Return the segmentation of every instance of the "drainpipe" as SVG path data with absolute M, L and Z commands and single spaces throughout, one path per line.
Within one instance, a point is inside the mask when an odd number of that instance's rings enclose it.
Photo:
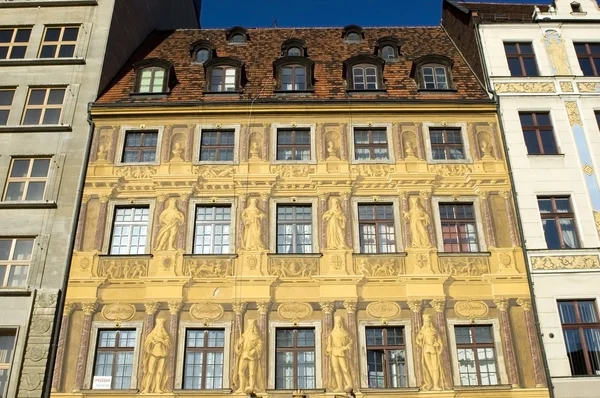
M 51 392 L 52 380 L 54 370 L 56 354 L 60 332 L 64 306 L 66 298 L 66 293 L 74 247 L 76 234 L 84 231 L 77 231 L 77 227 L 86 174 L 87 174 L 88 164 L 91 147 L 94 128 L 94 124 L 91 115 L 91 107 L 93 103 L 89 102 L 87 112 L 87 120 L 90 127 L 89 128 L 86 147 L 83 160 L 83 166 L 81 170 L 75 204 L 73 220 L 71 229 L 72 233 L 68 248 L 66 266 L 62 287 L 59 291 L 53 329 L 52 336 L 47 363 L 46 372 L 42 393 L 42 398 L 48 398 Z

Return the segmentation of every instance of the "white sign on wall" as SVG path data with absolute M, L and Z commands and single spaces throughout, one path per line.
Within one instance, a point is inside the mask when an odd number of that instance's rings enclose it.
M 111 389 L 112 381 L 112 376 L 94 376 L 93 381 L 92 389 Z

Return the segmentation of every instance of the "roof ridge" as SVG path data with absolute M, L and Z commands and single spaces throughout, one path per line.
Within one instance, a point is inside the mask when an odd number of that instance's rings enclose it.
M 306 27 L 280 27 L 276 28 L 272 27 L 254 27 L 248 28 L 244 27 L 244 29 L 251 30 L 297 30 L 301 29 L 306 30 L 315 30 L 338 29 L 343 29 L 343 27 L 319 27 L 321 26 L 313 27 L 308 26 Z M 439 29 L 442 27 L 439 25 L 416 25 L 406 26 L 399 25 L 395 26 L 378 26 L 360 27 L 365 30 L 376 29 L 425 29 L 423 28 L 432 29 Z M 188 28 L 182 29 L 175 29 L 178 31 L 225 31 L 231 28 L 202 28 L 198 29 Z

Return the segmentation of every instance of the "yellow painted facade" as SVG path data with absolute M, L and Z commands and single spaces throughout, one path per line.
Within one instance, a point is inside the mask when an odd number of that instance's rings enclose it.
M 166 397 L 196 395 L 210 397 L 251 394 L 282 397 L 366 396 L 511 397 L 548 397 L 544 370 L 532 314 L 527 277 L 513 206 L 510 181 L 494 104 L 403 105 L 374 103 L 345 105 L 206 105 L 199 107 L 93 107 L 95 134 L 67 293 L 67 302 L 55 375 L 61 379 L 53 396 L 70 397 L 131 396 L 144 391 Z M 285 328 L 311 328 L 314 332 L 315 387 L 299 391 L 275 389 L 276 362 L 274 331 Z M 222 389 L 200 391 L 184 389 L 186 329 L 224 330 Z M 404 332 L 405 387 L 399 388 L 368 388 L 366 330 L 397 327 Z M 130 388 L 103 390 L 93 384 L 99 330 L 135 330 Z M 486 325 L 492 332 L 493 365 L 499 383 L 494 386 L 461 386 L 455 327 Z M 215 255 L 193 254 L 196 206 L 216 206 L 231 208 L 229 228 L 230 253 Z M 444 252 L 439 204 L 472 203 L 476 218 L 477 251 L 472 253 Z M 361 254 L 358 206 L 388 204 L 392 210 L 395 253 Z M 310 208 L 312 254 L 277 254 L 277 207 L 300 205 Z M 140 244 L 144 254 L 125 256 L 110 255 L 115 209 L 130 206 L 148 209 L 146 244 Z M 355 128 L 385 128 L 390 161 L 379 163 L 354 161 L 352 136 Z M 432 161 L 427 129 L 437 127 L 461 128 L 467 160 L 460 162 Z M 120 163 L 125 131 L 158 131 L 156 164 L 131 165 Z M 198 161 L 202 130 L 235 130 L 234 161 L 217 164 Z M 276 161 L 277 129 L 307 129 L 311 132 L 310 161 Z

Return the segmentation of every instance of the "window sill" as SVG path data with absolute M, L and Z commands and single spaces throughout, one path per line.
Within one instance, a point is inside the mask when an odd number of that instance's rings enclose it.
M 438 252 L 438 257 L 488 257 L 492 256 L 490 252 L 458 252 L 460 253 L 452 252 Z
M 363 256 L 371 258 L 372 257 L 390 257 L 392 256 L 405 257 L 407 256 L 407 252 L 400 252 L 380 253 L 367 253 L 355 252 L 352 254 L 356 257 L 361 257 Z
M 457 92 L 457 89 L 426 89 L 422 88 L 417 90 L 420 93 L 441 93 L 452 94 Z
M 353 165 L 358 165 L 365 164 L 363 165 L 380 164 L 385 165 L 396 164 L 395 160 L 390 159 L 382 160 L 358 160 L 354 159 L 351 163 Z
M 459 164 L 470 165 L 474 163 L 471 160 L 467 159 L 452 159 L 448 160 L 444 159 L 427 159 L 428 164 L 435 165 L 455 164 Z
M 301 96 L 310 95 L 314 94 L 315 90 L 314 87 L 313 89 L 301 90 L 286 90 L 278 89 L 274 90 L 275 95 L 286 96 Z
M 83 389 L 80 391 L 82 395 L 96 395 L 98 394 L 103 395 L 113 395 L 134 394 L 138 394 L 140 390 L 136 389 Z
M 125 163 L 119 162 L 114 164 L 114 166 L 119 168 L 124 167 L 129 167 L 148 166 L 158 166 L 161 164 L 158 162 L 137 162 Z
M 173 393 L 179 395 L 211 395 L 226 394 L 230 394 L 234 391 L 231 389 L 214 389 L 202 390 L 182 389 L 173 389 Z
M 230 254 L 185 254 L 183 255 L 184 259 L 206 259 L 210 260 L 223 259 L 234 259 L 238 258 L 238 254 L 232 253 Z
M 512 390 L 512 386 L 510 385 L 493 385 L 489 386 L 485 385 L 478 385 L 476 386 L 455 386 L 454 385 L 453 390 L 458 391 L 470 391 L 483 389 L 484 390 Z
M 9 133 L 32 132 L 41 132 L 39 133 L 48 132 L 72 132 L 72 125 L 14 125 L 12 126 L 0 126 L 0 133 Z
M 153 254 L 105 254 L 101 255 L 98 255 L 98 258 L 102 260 L 105 259 L 120 259 L 127 258 L 144 259 L 148 259 L 148 260 L 153 258 Z
M 388 394 L 392 393 L 396 394 L 411 393 L 416 393 L 420 391 L 420 388 L 416 387 L 402 387 L 400 388 L 361 388 L 359 391 L 362 393 L 366 393 L 375 395 L 378 394 Z
M 233 161 L 196 161 L 192 164 L 202 166 L 208 165 L 215 166 L 233 166 L 238 164 L 237 162 Z
M 269 253 L 266 255 L 270 258 L 288 258 L 293 257 L 312 258 L 320 258 L 324 255 L 321 253 Z
M 28 1 L 24 0 L 13 0 L 9 2 L 0 1 L 0 8 L 42 7 L 72 6 L 92 6 L 98 4 L 97 0 L 58 0 L 54 1 L 50 0 L 37 1 L 33 0 Z
M 387 89 L 374 89 L 368 90 L 352 89 L 348 89 L 347 88 L 346 93 L 350 95 L 365 95 L 378 94 L 387 93 Z
M 564 158 L 565 156 L 565 154 L 559 153 L 555 154 L 527 154 L 527 157 L 535 159 L 548 158 L 552 159 L 553 158 Z
M 55 201 L 28 201 L 22 200 L 24 201 L 4 201 L 0 202 L 0 209 L 54 209 L 58 207 Z
M 552 376 L 552 379 L 571 380 L 569 379 L 600 379 L 600 375 L 572 375 L 570 376 Z
M 242 94 L 242 92 L 238 90 L 234 91 L 227 91 L 217 92 L 207 91 L 203 91 L 203 95 L 210 96 L 217 96 L 230 97 L 234 97 L 238 96 Z
M 158 92 L 148 93 L 134 92 L 130 92 L 130 96 L 134 99 L 158 99 L 167 98 L 169 94 L 169 92 Z
M 295 390 L 291 389 L 286 390 L 282 389 L 266 389 L 267 394 L 272 394 L 276 395 L 280 394 L 284 394 L 287 396 L 289 396 L 294 393 Z M 301 391 L 305 396 L 315 394 L 322 394 L 326 392 L 326 390 L 324 389 L 302 389 Z M 341 392 L 338 396 L 344 396 Z
M 0 296 L 30 296 L 32 293 L 32 289 L 29 287 L 1 287 L 0 290 Z
M 310 159 L 312 160 L 273 160 L 271 163 L 272 166 L 283 165 L 287 165 L 291 166 L 295 165 L 299 166 L 306 165 L 313 165 L 318 164 L 316 160 Z
M 84 65 L 86 62 L 84 58 L 68 57 L 70 58 L 39 58 L 17 59 L 6 59 L 0 60 L 0 67 L 5 66 L 5 67 L 16 66 L 24 66 L 47 65 Z

